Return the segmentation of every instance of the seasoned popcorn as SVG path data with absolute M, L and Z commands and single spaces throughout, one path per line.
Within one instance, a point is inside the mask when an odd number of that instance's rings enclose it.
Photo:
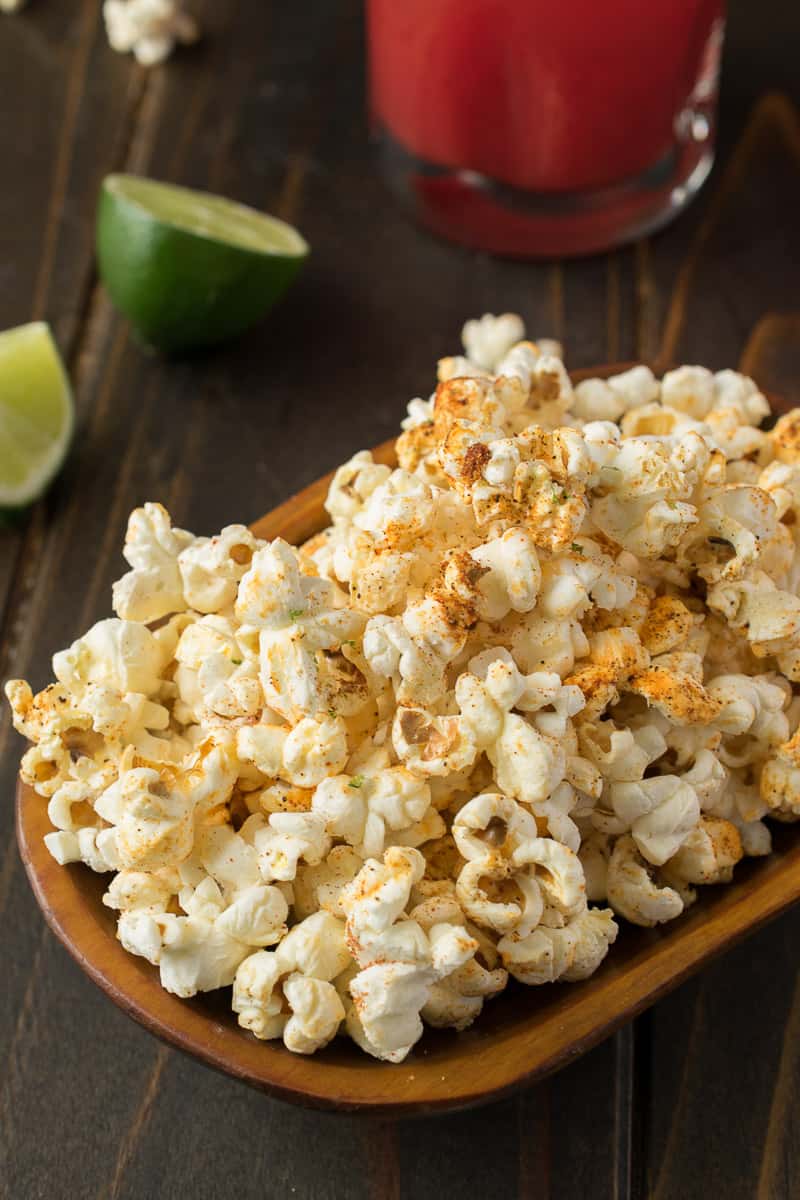
M 512 979 L 529 986 L 584 980 L 599 967 L 618 935 L 617 917 L 645 927 L 671 921 L 696 901 L 699 887 L 729 882 L 743 857 L 770 853 L 770 820 L 800 820 L 800 409 L 762 431 L 769 407 L 754 382 L 736 373 L 683 365 L 658 380 L 646 366 L 571 386 L 558 343 L 527 341 L 520 317 L 506 314 L 466 323 L 463 354 L 440 360 L 434 394 L 410 401 L 394 470 L 361 450 L 335 472 L 325 504 L 332 524 L 303 547 L 261 540 L 237 524 L 208 539 L 175 527 L 161 504 L 146 504 L 131 515 L 124 550 L 130 569 L 113 588 L 114 612 L 53 658 L 55 681 L 37 695 L 20 679 L 5 685 L 16 729 L 30 741 L 20 773 L 48 807 L 50 854 L 110 876 L 103 902 L 117 913 L 123 946 L 158 967 L 163 987 L 179 996 L 232 985 L 232 1006 L 243 1029 L 306 1055 L 341 1034 L 378 1059 L 400 1063 L 429 1026 L 464 1030 Z M 109 18 L 158 7 L 108 0 Z

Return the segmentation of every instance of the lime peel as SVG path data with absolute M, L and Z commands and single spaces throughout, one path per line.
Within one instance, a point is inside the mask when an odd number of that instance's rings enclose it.
M 225 198 L 136 176 L 114 174 L 103 180 L 97 222 L 97 249 L 100 274 L 115 305 L 129 319 L 139 339 L 167 353 L 216 344 L 238 335 L 257 321 L 284 293 L 310 251 L 305 239 L 287 223 Z

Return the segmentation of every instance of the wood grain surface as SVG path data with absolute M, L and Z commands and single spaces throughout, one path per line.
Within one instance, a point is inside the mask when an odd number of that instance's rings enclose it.
M 722 366 L 741 362 L 765 385 L 800 403 L 800 146 L 797 6 L 781 0 L 733 0 L 725 63 L 719 164 L 698 202 L 676 225 L 651 240 L 604 257 L 544 267 L 500 262 L 438 243 L 407 225 L 383 191 L 370 159 L 363 113 L 363 22 L 359 0 L 194 0 L 208 38 L 151 74 L 106 49 L 97 0 L 33 0 L 23 14 L 0 23 L 0 328 L 39 316 L 51 320 L 74 377 L 81 424 L 69 466 L 45 501 L 0 540 L 0 673 L 46 682 L 50 654 L 107 611 L 128 510 L 146 498 L 164 501 L 178 522 L 203 533 L 263 513 L 359 447 L 390 436 L 409 396 L 427 392 L 435 358 L 454 350 L 463 318 L 487 310 L 518 309 L 533 332 L 565 337 L 572 366 L 614 358 L 673 357 Z M 484 1110 L 412 1124 L 308 1113 L 270 1100 L 165 1049 L 107 1002 L 48 933 L 31 896 L 13 843 L 13 789 L 19 746 L 4 709 L 0 724 L 5 801 L 0 810 L 0 1195 L 14 1200 L 293 1197 L 534 1197 L 538 1199 L 791 1200 L 800 1194 L 800 990 L 796 968 L 800 913 L 789 914 L 682 987 L 650 1013 L 541 1086 Z M 189 362 L 166 363 L 143 357 L 97 287 L 92 258 L 93 204 L 99 178 L 121 168 L 219 190 L 296 220 L 315 250 L 306 274 L 268 323 L 228 350 Z

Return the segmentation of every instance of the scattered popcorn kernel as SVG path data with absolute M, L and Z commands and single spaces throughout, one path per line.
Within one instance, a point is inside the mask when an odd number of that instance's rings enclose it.
M 183 9 L 178 0 L 105 0 L 103 12 L 108 38 L 113 49 L 121 53 L 133 52 L 138 62 L 148 67 L 164 61 L 171 54 L 176 44 L 190 44 L 198 39 L 199 31 L 195 22 Z

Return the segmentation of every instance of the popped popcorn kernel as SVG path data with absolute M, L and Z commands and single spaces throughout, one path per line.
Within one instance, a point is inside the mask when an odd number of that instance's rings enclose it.
M 103 15 L 109 42 L 113 49 L 121 53 L 132 52 L 140 64 L 147 66 L 155 65 L 165 60 L 172 52 L 176 44 L 191 44 L 199 38 L 198 25 L 177 0 L 104 0 Z

